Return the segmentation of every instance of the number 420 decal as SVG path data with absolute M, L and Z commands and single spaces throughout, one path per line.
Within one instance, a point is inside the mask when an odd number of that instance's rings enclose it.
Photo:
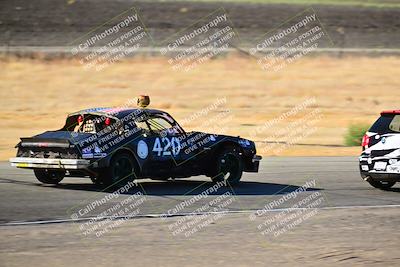
M 158 157 L 159 156 L 169 156 L 173 155 L 174 156 L 178 155 L 181 149 L 180 141 L 178 138 L 174 137 L 170 138 L 166 137 L 158 138 L 158 136 L 155 140 L 152 152 L 157 152 Z

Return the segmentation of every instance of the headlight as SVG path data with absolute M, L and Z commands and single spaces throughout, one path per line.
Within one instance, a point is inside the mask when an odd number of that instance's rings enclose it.
M 243 147 L 249 147 L 251 144 L 249 140 L 245 139 L 239 139 L 238 143 Z

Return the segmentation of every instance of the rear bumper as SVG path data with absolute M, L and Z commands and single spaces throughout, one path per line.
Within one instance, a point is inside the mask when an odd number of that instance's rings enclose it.
M 57 169 L 84 169 L 90 166 L 90 160 L 80 159 L 59 159 L 39 158 L 17 157 L 9 159 L 11 165 L 20 168 L 28 168 L 32 169 L 36 168 Z

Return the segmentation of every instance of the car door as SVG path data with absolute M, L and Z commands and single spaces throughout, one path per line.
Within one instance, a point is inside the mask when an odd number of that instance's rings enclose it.
M 180 142 L 179 133 L 175 131 L 172 123 L 160 116 L 153 115 L 142 121 L 136 123 L 137 127 L 141 129 L 142 133 L 139 142 L 145 142 L 148 149 L 148 154 L 144 166 L 145 172 L 151 176 L 155 176 L 159 175 L 163 176 L 167 176 L 175 172 L 181 149 Z
M 154 143 L 153 149 L 153 153 L 157 153 L 157 156 L 166 157 L 163 159 L 172 161 L 173 168 L 177 170 L 182 169 L 186 173 L 188 173 L 188 169 L 197 166 L 198 155 L 204 150 L 204 141 L 207 137 L 207 134 L 198 132 L 194 132 L 186 133 L 179 125 L 169 114 L 163 113 L 148 121 L 154 132 L 158 132 L 153 128 L 160 127 L 161 130 L 159 131 Z

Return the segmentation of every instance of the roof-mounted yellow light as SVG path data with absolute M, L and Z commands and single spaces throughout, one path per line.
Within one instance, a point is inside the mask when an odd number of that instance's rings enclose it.
M 150 103 L 150 99 L 148 95 L 140 95 L 137 100 L 137 106 L 143 108 L 147 107 Z

